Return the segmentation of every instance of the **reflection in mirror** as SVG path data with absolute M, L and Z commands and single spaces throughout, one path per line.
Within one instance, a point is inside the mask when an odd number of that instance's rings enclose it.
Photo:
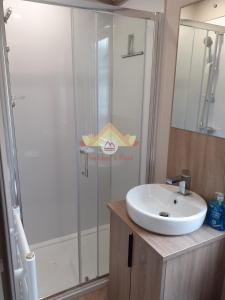
M 216 12 L 214 6 L 210 7 L 206 0 L 199 3 L 182 9 L 180 25 L 177 60 L 172 121 L 172 127 L 208 134 L 225 138 L 225 86 L 224 82 L 225 76 L 225 43 L 224 39 L 225 27 L 225 6 L 222 14 L 221 9 Z

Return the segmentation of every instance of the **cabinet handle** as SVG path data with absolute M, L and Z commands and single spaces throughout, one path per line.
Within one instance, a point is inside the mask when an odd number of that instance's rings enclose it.
M 131 268 L 132 266 L 133 250 L 133 234 L 129 234 L 128 247 L 128 267 Z

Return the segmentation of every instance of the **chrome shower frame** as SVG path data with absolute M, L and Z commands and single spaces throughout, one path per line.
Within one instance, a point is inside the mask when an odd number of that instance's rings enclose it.
M 151 182 L 154 177 L 156 142 L 158 118 L 159 88 L 160 66 L 162 32 L 164 17 L 162 13 L 149 12 L 124 8 L 117 6 L 109 5 L 97 2 L 98 1 L 62 0 L 24 0 L 26 1 L 35 2 L 74 8 L 79 8 L 112 14 L 154 21 L 155 30 L 154 31 L 154 46 L 152 60 L 151 81 L 146 88 L 151 89 L 151 93 L 149 101 L 148 123 L 149 127 L 147 142 L 147 163 L 145 175 L 145 182 Z M 7 57 L 7 46 L 5 36 L 2 41 L 0 52 L 0 59 L 5 58 L 0 64 L 0 81 L 4 84 L 0 86 L 0 105 L 3 109 L 4 124 L 5 128 L 0 131 L 0 135 L 4 136 L 8 143 L 6 146 L 8 152 L 11 153 L 9 160 L 8 170 L 4 169 L 2 171 L 12 174 L 12 181 L 15 186 L 13 187 L 15 195 L 13 202 L 13 206 L 18 206 L 22 208 L 19 179 L 18 164 L 16 154 L 15 131 L 12 113 L 12 97 L 10 89 L 10 78 Z M 107 284 L 107 278 L 103 277 L 95 280 L 87 284 L 82 284 L 60 294 L 44 299 L 68 299 L 72 296 L 80 295 L 87 292 Z M 1 22 L 2 28 L 2 32 L 4 32 L 4 19 L 3 6 L 0 7 L 2 19 Z M 81 250 L 79 246 L 78 252 L 79 268 L 79 272 L 81 269 Z M 79 218 L 78 219 L 78 241 L 79 245 L 81 240 Z M 14 282 L 13 268 L 11 264 L 11 272 L 12 286 Z M 4 73 L 5 80 L 1 80 Z M 6 199 L 6 201 L 11 202 L 11 199 Z M 4 211 L 5 215 L 7 216 L 8 212 Z M 79 209 L 79 200 L 78 202 L 78 211 Z M 15 292 L 15 300 L 16 298 L 16 290 Z

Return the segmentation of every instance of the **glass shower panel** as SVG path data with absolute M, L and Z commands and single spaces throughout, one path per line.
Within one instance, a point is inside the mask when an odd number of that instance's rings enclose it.
M 98 13 L 97 18 L 97 72 L 98 84 L 97 82 L 98 90 L 98 133 L 108 124 L 112 121 L 112 114 L 113 80 L 113 37 L 114 19 L 113 15 Z M 98 167 L 98 238 L 97 242 L 98 264 L 98 276 L 106 275 L 109 271 L 109 213 L 107 205 L 111 198 L 111 158 L 109 155 L 106 160 L 101 148 L 98 148 L 98 161 L 97 159 Z
M 79 167 L 78 172 L 79 194 L 79 219 L 80 263 L 80 280 L 83 282 L 96 278 L 98 273 L 97 248 L 98 190 L 98 167 L 97 160 L 92 158 L 96 153 L 96 149 L 84 143 L 83 137 L 91 135 L 95 136 L 98 131 L 98 116 L 97 93 L 97 72 L 96 68 L 97 58 L 96 46 L 97 22 L 97 13 L 85 10 L 73 9 L 73 46 L 74 68 L 75 101 L 76 109 L 77 138 L 80 143 L 79 148 Z
M 99 116 L 98 118 L 99 132 L 109 121 L 112 125 L 111 133 L 113 142 L 118 143 L 118 150 L 112 155 L 106 155 L 100 147 L 98 149 L 98 234 L 98 252 L 99 276 L 105 275 L 109 269 L 109 213 L 107 207 L 107 203 L 114 200 L 125 199 L 126 194 L 130 188 L 140 183 L 141 132 L 142 132 L 143 101 L 144 91 L 143 87 L 144 77 L 144 71 L 146 44 L 146 36 L 147 32 L 146 28 L 147 22 L 144 20 L 114 15 L 110 17 L 101 13 L 98 17 L 98 97 L 99 108 L 98 111 Z M 133 51 L 144 52 L 139 56 L 135 56 L 127 58 L 122 57 L 128 53 L 129 36 L 133 36 Z M 136 138 L 134 145 L 125 145 L 123 144 L 129 135 Z M 108 112 L 102 115 L 101 108 L 107 107 Z M 149 20 L 149 24 L 153 33 L 154 23 Z M 151 35 L 148 42 L 153 43 L 153 35 Z M 103 101 L 107 106 L 102 105 Z
M 114 42 L 113 65 L 113 88 L 112 111 L 112 124 L 122 133 L 124 145 L 118 148 L 117 152 L 112 156 L 111 175 L 111 200 L 125 199 L 126 194 L 130 188 L 134 187 L 140 183 L 140 169 L 141 147 L 141 136 L 142 130 L 144 85 L 145 51 L 146 47 L 145 43 L 146 39 L 146 21 L 144 20 L 126 17 L 114 16 Z M 134 51 L 143 52 L 143 55 L 123 58 L 128 54 L 128 43 L 130 36 L 133 36 Z M 127 136 L 131 136 L 135 137 L 135 143 L 130 145 L 125 142 Z M 153 22 L 151 22 L 153 27 Z
M 72 59 L 71 46 L 71 12 L 69 8 L 16 0 L 5 0 L 4 4 L 5 8 L 11 7 L 13 12 L 11 17 L 6 26 L 7 42 L 10 49 L 9 56 L 10 70 L 14 107 L 14 117 L 19 170 L 22 198 L 24 226 L 31 248 L 35 251 L 37 264 L 39 297 L 46 297 L 79 284 L 77 219 L 78 211 L 77 206 L 78 202 L 76 180 L 76 146 L 74 130 L 75 126 Z
M 81 261 L 80 272 L 82 282 L 107 274 L 109 270 L 109 213 L 107 207 L 107 203 L 113 200 L 124 199 L 127 192 L 130 188 L 140 183 L 141 134 L 142 130 L 143 98 L 144 67 L 145 59 L 146 21 L 144 20 L 96 12 L 73 10 L 73 48 L 75 80 L 74 79 L 78 137 L 81 142 L 79 152 L 80 169 L 78 174 L 79 180 L 80 257 Z M 129 36 L 133 37 L 133 51 L 141 52 L 141 55 L 126 58 L 122 57 L 128 53 Z M 112 142 L 118 145 L 118 150 L 112 155 L 107 155 L 104 150 L 107 143 Z M 129 144 L 128 139 L 134 138 L 134 143 Z M 154 29 L 154 23 L 149 22 Z M 153 44 L 153 35 L 151 40 Z
M 111 164 L 110 159 L 104 160 L 101 150 L 97 147 L 87 143 L 84 137 L 89 138 L 96 138 L 98 134 L 111 120 L 112 74 L 113 32 L 113 16 L 114 15 L 73 9 L 73 31 L 74 79 L 77 120 L 77 135 L 80 142 L 80 150 L 79 160 L 80 164 L 79 175 L 79 213 L 80 235 L 80 266 L 81 282 L 87 281 L 108 273 L 109 259 L 109 220 L 107 208 L 107 203 L 110 199 L 110 168 Z

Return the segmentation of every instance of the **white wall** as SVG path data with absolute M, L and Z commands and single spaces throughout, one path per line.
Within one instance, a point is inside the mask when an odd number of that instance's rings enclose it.
M 77 203 L 75 162 L 76 148 L 74 134 L 75 128 L 74 117 L 71 39 L 71 26 L 70 9 L 43 4 L 31 3 L 25 1 L 7 0 L 4 3 L 5 7 L 12 7 L 13 13 L 6 26 L 8 44 L 10 48 L 9 58 L 12 83 L 12 93 L 17 98 L 14 112 L 21 187 L 24 216 L 25 229 L 30 243 L 35 243 L 65 235 L 75 232 L 77 219 L 76 215 Z

